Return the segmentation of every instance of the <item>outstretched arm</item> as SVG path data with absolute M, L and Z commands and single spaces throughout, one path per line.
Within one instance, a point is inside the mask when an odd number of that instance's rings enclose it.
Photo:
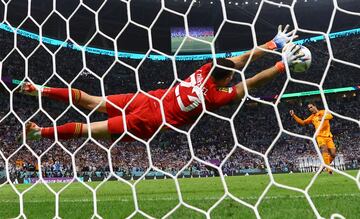
M 296 122 L 302 126 L 310 124 L 312 120 L 313 115 L 309 116 L 307 119 L 303 120 L 296 115 L 295 114 L 293 110 L 290 110 L 290 114 L 294 119 Z
M 276 65 L 261 72 L 250 78 L 246 79 L 245 84 L 246 82 L 247 89 L 250 90 L 254 88 L 259 87 L 267 83 L 276 77 L 279 73 L 283 72 L 285 68 L 283 63 L 279 61 Z M 241 81 L 240 83 L 239 83 L 235 85 L 237 94 L 235 100 L 236 101 L 241 101 L 245 94 L 244 85 Z
M 245 84 L 246 82 L 247 89 L 249 90 L 262 86 L 272 80 L 280 73 L 284 72 L 285 70 L 285 65 L 283 61 L 280 61 L 275 64 L 277 65 L 262 71 L 254 76 L 250 78 L 246 79 Z M 284 52 L 284 61 L 286 61 L 287 62 L 289 66 L 295 61 L 302 56 L 301 54 L 295 55 L 298 51 L 300 47 L 294 44 L 294 45 L 287 48 Z M 242 82 L 239 83 L 235 85 L 236 90 L 236 94 L 235 101 L 241 101 L 245 94 L 244 85 Z
M 276 49 L 281 50 L 291 39 L 292 34 L 293 36 L 294 30 L 288 32 L 289 25 L 284 26 L 286 27 L 282 31 L 282 25 L 279 25 L 277 34 L 274 38 L 274 39 L 262 45 L 258 46 L 259 47 L 263 49 L 256 48 L 238 56 L 229 58 L 227 58 L 235 63 L 235 69 L 239 69 L 243 68 L 250 57 L 253 50 L 253 55 L 251 58 L 251 62 L 263 56 L 266 52 L 261 49 L 276 50 Z M 298 37 L 296 34 L 293 38 L 294 39 Z
M 235 57 L 227 58 L 228 59 L 234 62 L 235 66 L 235 69 L 241 69 L 243 68 L 250 57 L 252 51 L 253 51 L 253 55 L 251 59 L 251 63 L 252 62 L 261 57 L 267 53 L 265 51 L 258 48 L 255 48 L 255 49 L 248 51 L 241 55 Z M 268 44 L 264 44 L 258 47 L 265 49 L 274 50 L 269 48 Z

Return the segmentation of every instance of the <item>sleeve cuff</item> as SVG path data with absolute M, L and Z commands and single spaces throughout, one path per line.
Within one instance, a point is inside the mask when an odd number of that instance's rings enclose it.
M 275 66 L 278 70 L 280 72 L 285 72 L 286 68 L 285 70 L 285 64 L 281 61 L 280 61 L 276 63 Z
M 278 49 L 277 48 L 277 47 L 276 43 L 272 40 L 266 43 L 267 49 L 272 50 Z

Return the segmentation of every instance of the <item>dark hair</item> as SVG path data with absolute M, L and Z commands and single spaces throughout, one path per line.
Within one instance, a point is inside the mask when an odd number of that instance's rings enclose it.
M 314 102 L 308 102 L 307 105 L 311 105 L 310 104 L 316 107 L 317 107 L 317 104 Z
M 224 79 L 229 76 L 232 72 L 231 70 L 227 70 L 219 67 L 215 67 L 211 74 L 213 78 L 217 81 Z M 228 59 L 221 58 L 216 60 L 217 64 L 217 65 L 226 67 L 230 68 L 234 68 L 235 67 L 235 63 L 232 61 Z M 214 66 L 214 63 L 213 64 Z

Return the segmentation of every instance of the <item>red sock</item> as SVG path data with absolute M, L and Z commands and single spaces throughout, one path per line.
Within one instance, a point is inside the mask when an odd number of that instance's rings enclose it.
M 66 123 L 66 124 L 59 126 L 55 127 L 57 128 L 58 137 L 59 139 L 63 139 L 80 138 L 82 135 L 82 123 Z M 41 129 L 41 136 L 45 138 L 47 138 L 54 139 L 55 135 L 54 136 L 55 131 L 53 127 L 46 127 Z
M 42 92 L 43 95 L 50 98 L 68 103 L 69 101 L 68 88 L 44 88 Z M 76 104 L 80 101 L 81 97 L 81 91 L 77 89 L 71 89 L 71 92 L 73 103 Z

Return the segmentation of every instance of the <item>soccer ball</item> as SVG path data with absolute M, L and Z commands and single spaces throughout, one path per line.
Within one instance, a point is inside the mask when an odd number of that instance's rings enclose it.
M 295 55 L 303 54 L 304 56 L 293 62 L 292 65 L 289 66 L 290 71 L 293 72 L 297 73 L 301 73 L 305 72 L 310 68 L 312 59 L 312 55 L 310 51 L 307 47 L 300 45 L 301 48 Z M 288 45 L 284 47 L 284 49 L 288 46 L 292 45 L 291 44 L 290 42 Z

